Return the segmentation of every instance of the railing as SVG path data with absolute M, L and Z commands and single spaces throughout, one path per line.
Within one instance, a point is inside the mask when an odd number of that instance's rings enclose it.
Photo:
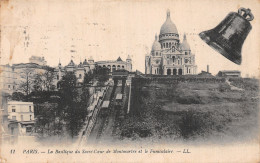
M 128 102 L 128 106 L 127 115 L 130 111 L 130 109 L 131 105 L 130 107 L 131 97 L 131 89 L 132 81 L 130 84 L 129 97 Z
M 88 138 L 90 135 L 92 130 L 95 125 L 97 117 L 98 113 L 99 114 L 101 107 L 103 101 L 108 89 L 108 85 L 104 91 L 105 91 L 105 92 L 102 97 L 102 99 L 99 98 L 97 104 L 93 110 L 93 112 L 92 116 L 88 118 L 88 122 L 86 128 L 83 132 L 78 145 L 79 146 L 83 145 L 83 143 L 81 142 L 87 143 Z M 85 130 L 85 134 L 84 132 Z

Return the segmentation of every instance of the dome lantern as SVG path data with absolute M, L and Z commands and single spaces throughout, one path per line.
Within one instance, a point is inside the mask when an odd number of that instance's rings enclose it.
M 167 34 L 171 34 L 169 35 L 167 36 L 169 36 L 173 39 L 175 39 L 179 40 L 179 38 L 178 31 L 176 26 L 172 21 L 170 16 L 170 12 L 171 11 L 167 10 L 167 15 L 166 20 L 163 25 L 162 25 L 160 30 L 159 41 L 161 41 Z

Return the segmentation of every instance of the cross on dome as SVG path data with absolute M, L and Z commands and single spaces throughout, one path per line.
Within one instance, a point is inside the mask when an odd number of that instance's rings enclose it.
M 186 34 L 184 33 L 183 41 L 184 40 L 186 40 Z
M 171 10 L 167 9 L 167 18 L 170 18 L 170 11 Z

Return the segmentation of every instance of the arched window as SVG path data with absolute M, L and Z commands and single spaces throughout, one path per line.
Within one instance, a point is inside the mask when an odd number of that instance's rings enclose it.
M 122 66 L 122 69 L 124 69 L 124 66 Z
M 111 70 L 111 65 L 108 65 L 107 67 L 109 70 L 110 72 Z
M 178 75 L 182 75 L 182 69 L 179 69 L 178 71 Z
M 175 61 L 175 56 L 172 56 L 172 59 L 174 63 Z
M 173 69 L 173 75 L 177 75 L 177 69 Z
M 113 73 L 116 69 L 116 66 L 114 64 L 112 67 L 112 71 Z
M 163 43 L 163 48 L 165 48 L 165 43 Z
M 167 75 L 171 75 L 171 69 L 167 69 Z
M 166 48 L 168 48 L 168 43 L 166 43 Z
M 169 44 L 169 49 L 171 46 L 171 41 Z

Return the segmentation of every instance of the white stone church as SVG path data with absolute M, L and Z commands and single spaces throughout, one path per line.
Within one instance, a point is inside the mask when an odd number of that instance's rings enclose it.
M 162 75 L 187 75 L 187 74 L 191 75 L 196 74 L 197 65 L 196 67 L 195 62 L 195 55 L 192 53 L 185 34 L 182 43 L 180 43 L 179 35 L 177 29 L 175 25 L 172 21 L 170 17 L 170 11 L 167 11 L 167 16 L 166 20 L 162 26 L 160 30 L 159 39 L 155 35 L 155 40 L 152 46 L 151 53 L 145 57 L 145 74 Z

